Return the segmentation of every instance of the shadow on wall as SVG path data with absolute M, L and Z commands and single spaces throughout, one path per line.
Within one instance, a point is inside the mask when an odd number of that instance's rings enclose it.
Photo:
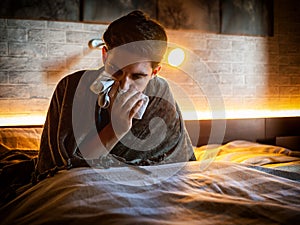
M 71 54 L 67 57 L 63 59 L 57 60 L 52 60 L 45 64 L 45 69 L 49 71 L 48 74 L 48 84 L 57 84 L 59 80 L 68 75 L 74 72 L 79 70 L 92 69 L 97 69 L 102 66 L 101 53 L 98 49 L 93 49 L 85 48 L 82 53 Z
M 10 57 L 3 57 L 0 64 L 2 72 L 0 75 L 6 75 L 7 79 L 2 81 L 0 88 L 0 115 L 4 116 L 23 115 L 33 115 L 33 114 L 45 116 L 49 105 L 50 100 L 57 84 L 62 78 L 78 70 L 91 69 L 97 69 L 102 65 L 101 56 L 101 51 L 97 50 L 90 50 L 86 44 L 82 51 L 65 54 L 65 56 L 55 57 L 35 57 L 25 56 L 12 58 Z

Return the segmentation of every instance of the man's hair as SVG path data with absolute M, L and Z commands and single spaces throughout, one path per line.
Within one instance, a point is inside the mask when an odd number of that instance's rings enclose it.
M 164 27 L 160 23 L 150 17 L 142 11 L 136 10 L 112 22 L 104 33 L 103 38 L 108 50 L 111 50 L 117 47 L 134 42 L 143 43 L 142 45 L 143 49 L 138 50 L 142 52 L 148 51 L 148 55 L 155 54 L 160 54 L 160 61 L 165 53 L 167 46 L 167 36 Z M 156 45 L 152 46 L 153 41 L 158 41 Z M 145 42 L 139 42 L 144 40 Z M 153 53 L 149 53 L 150 50 Z M 147 41 L 152 41 L 148 43 Z M 141 48 L 140 46 L 136 48 Z

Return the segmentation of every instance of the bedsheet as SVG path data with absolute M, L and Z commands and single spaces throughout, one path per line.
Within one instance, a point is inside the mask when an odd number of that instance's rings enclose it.
M 0 224 L 33 224 L 112 224 L 296 224 L 300 218 L 300 182 L 262 171 L 248 165 L 234 162 L 227 162 L 223 161 L 213 162 L 203 170 L 201 161 L 183 163 L 176 163 L 157 166 L 142 167 L 138 169 L 134 167 L 122 167 L 105 169 L 77 168 L 58 172 L 54 177 L 47 178 L 30 188 L 12 201 L 1 208 L 0 213 L 1 217 Z

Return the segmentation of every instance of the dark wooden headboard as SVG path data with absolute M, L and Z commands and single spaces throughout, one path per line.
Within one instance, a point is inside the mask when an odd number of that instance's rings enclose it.
M 266 118 L 244 119 L 234 119 L 220 120 L 219 122 L 226 125 L 225 127 L 224 138 L 221 140 L 222 144 L 235 140 L 245 140 L 268 144 L 277 145 L 289 148 L 293 150 L 300 150 L 300 117 L 281 117 L 279 118 Z M 212 120 L 188 120 L 184 122 L 191 139 L 194 146 L 199 146 L 206 145 L 208 142 L 211 134 L 212 124 Z M 218 120 L 214 120 L 214 123 L 218 123 Z
M 246 140 L 261 143 L 282 146 L 294 150 L 300 150 L 300 116 L 298 117 L 270 118 L 240 119 L 214 120 L 186 120 L 185 122 L 186 128 L 190 136 L 192 142 L 194 146 L 202 146 L 208 144 L 223 144 L 235 140 Z M 42 125 L 27 125 L 25 126 L 1 126 L 2 130 L 6 128 L 15 128 L 20 129 L 25 128 L 37 130 L 37 134 L 42 131 Z M 224 132 L 216 138 L 210 138 L 215 135 L 213 133 L 219 132 L 218 125 Z M 218 127 L 213 131 L 212 127 Z

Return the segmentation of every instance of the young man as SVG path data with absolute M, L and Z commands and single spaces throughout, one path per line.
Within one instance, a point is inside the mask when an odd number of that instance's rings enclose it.
M 103 36 L 105 45 L 102 49 L 102 55 L 104 67 L 94 71 L 79 71 L 62 79 L 57 86 L 51 101 L 43 131 L 40 148 L 40 152 L 36 168 L 38 180 L 61 169 L 83 166 L 100 166 L 105 167 L 128 164 L 135 165 L 153 165 L 165 163 L 182 162 L 195 159 L 192 147 L 182 119 L 180 111 L 165 80 L 157 76 L 161 69 L 160 63 L 167 48 L 167 36 L 163 27 L 157 22 L 151 19 L 141 11 L 134 11 L 110 23 Z M 91 84 L 101 82 L 103 91 L 96 94 L 91 91 Z M 147 102 L 145 111 L 142 117 L 136 118 L 137 113 Z M 105 107 L 101 102 L 106 99 Z

